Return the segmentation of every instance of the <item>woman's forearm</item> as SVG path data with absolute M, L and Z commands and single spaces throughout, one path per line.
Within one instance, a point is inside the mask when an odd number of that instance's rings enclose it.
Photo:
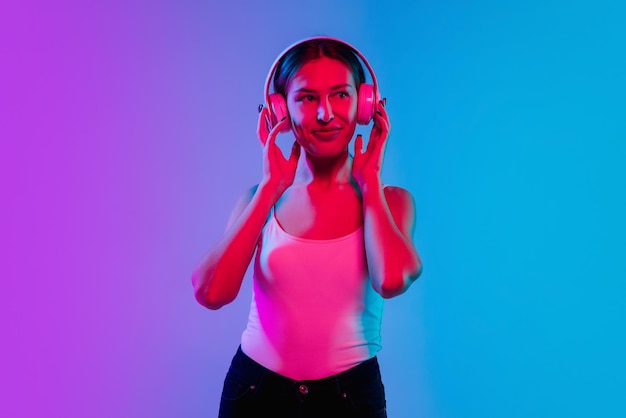
M 234 300 L 239 291 L 247 269 L 256 249 L 258 239 L 270 211 L 276 200 L 275 194 L 270 187 L 262 184 L 251 191 L 251 196 L 244 198 L 240 204 L 242 208 L 238 210 L 239 214 L 231 223 L 224 234 L 208 253 L 193 273 L 192 280 L 197 301 L 204 306 L 210 309 L 218 309 Z

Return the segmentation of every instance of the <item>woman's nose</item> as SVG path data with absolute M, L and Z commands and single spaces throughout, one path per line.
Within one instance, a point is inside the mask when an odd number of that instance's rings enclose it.
M 323 122 L 327 122 L 331 121 L 334 117 L 333 113 L 332 112 L 332 108 L 328 99 L 329 98 L 326 98 L 319 101 L 318 114 L 317 116 L 318 120 Z

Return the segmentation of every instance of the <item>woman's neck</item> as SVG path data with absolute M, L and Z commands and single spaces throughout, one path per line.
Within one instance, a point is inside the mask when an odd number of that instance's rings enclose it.
M 330 157 L 316 157 L 306 154 L 304 160 L 304 164 L 299 165 L 297 176 L 297 181 L 312 186 L 327 188 L 338 185 L 349 183 L 353 181 L 351 173 L 352 160 L 347 151 L 341 155 Z

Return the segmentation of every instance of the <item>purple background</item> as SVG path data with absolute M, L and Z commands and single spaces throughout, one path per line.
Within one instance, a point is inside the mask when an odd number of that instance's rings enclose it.
M 213 313 L 194 302 L 190 271 L 223 230 L 230 209 L 241 192 L 260 179 L 260 150 L 255 134 L 258 103 L 263 101 L 263 84 L 270 65 L 287 44 L 317 34 L 341 38 L 360 48 L 374 68 L 393 124 L 383 181 L 407 187 L 416 197 L 419 218 L 414 239 L 426 265 L 423 276 L 408 293 L 387 303 L 381 357 L 391 417 L 620 417 L 625 415 L 624 279 L 626 159 L 625 8 L 623 2 L 540 2 L 318 1 L 314 2 L 68 1 L 11 1 L 0 6 L 0 206 L 1 280 L 0 417 L 215 417 L 222 381 L 246 320 L 250 288 L 249 277 L 235 303 Z

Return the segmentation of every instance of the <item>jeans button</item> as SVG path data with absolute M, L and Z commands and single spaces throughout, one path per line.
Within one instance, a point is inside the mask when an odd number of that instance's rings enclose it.
M 303 384 L 299 386 L 299 390 L 301 394 L 305 395 L 309 393 L 309 388 L 305 385 Z

